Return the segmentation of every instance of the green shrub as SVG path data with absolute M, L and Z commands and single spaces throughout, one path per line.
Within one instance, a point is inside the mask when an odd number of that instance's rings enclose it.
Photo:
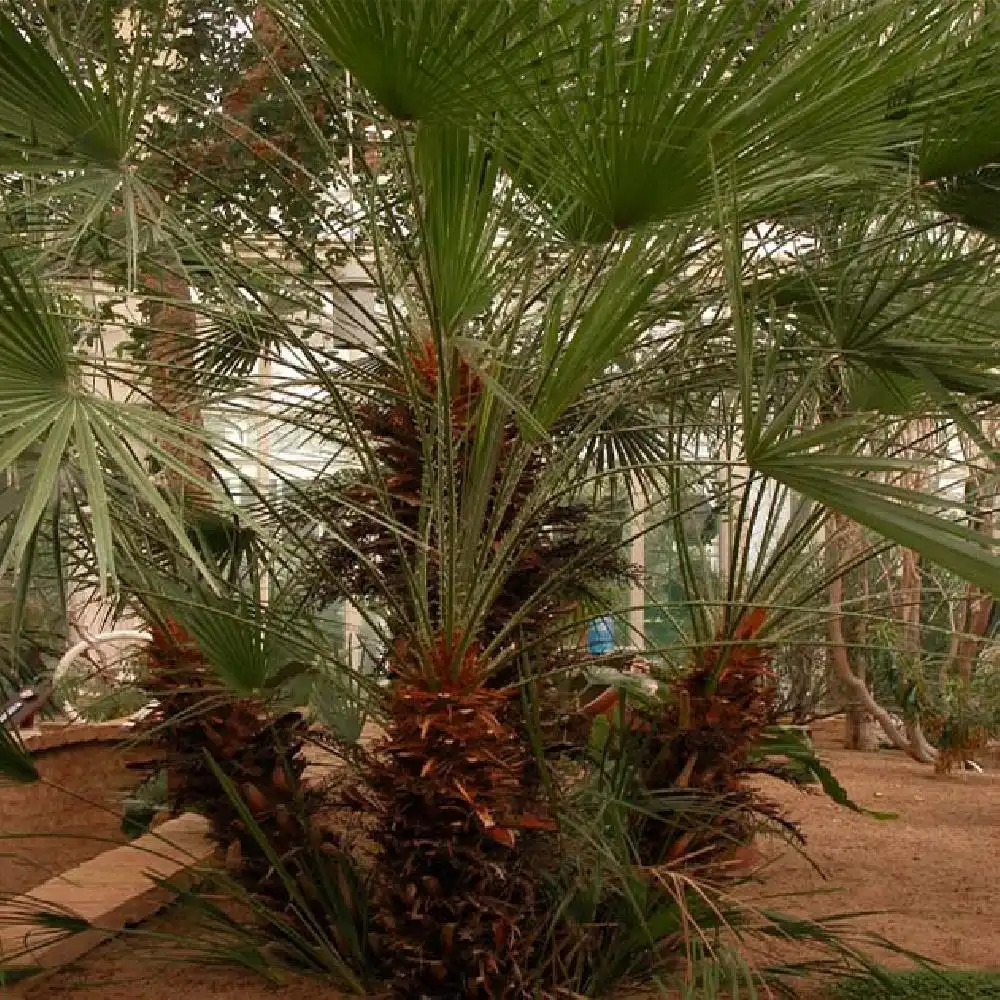
M 1000 995 L 1000 972 L 941 970 L 920 970 L 898 973 L 886 973 L 887 981 L 881 982 L 871 978 L 857 978 L 841 982 L 834 992 L 835 1000 L 960 1000 L 996 1000 Z

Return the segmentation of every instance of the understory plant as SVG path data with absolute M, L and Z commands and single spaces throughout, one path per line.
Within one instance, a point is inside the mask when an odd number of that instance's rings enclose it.
M 157 703 L 145 726 L 165 750 L 168 802 L 206 814 L 222 865 L 198 899 L 243 965 L 324 974 L 345 991 L 389 989 L 398 998 L 605 996 L 640 983 L 712 992 L 792 974 L 788 963 L 752 962 L 750 941 L 805 940 L 858 967 L 868 959 L 826 923 L 789 918 L 739 900 L 733 856 L 761 830 L 797 832 L 751 785 L 755 773 L 814 778 L 843 801 L 844 791 L 794 739 L 773 729 L 779 701 L 772 654 L 816 626 L 817 598 L 853 565 L 827 532 L 831 510 L 995 593 L 1000 573 L 992 535 L 953 519 L 947 497 L 914 486 L 900 423 L 962 423 L 996 398 L 995 252 L 988 217 L 996 135 L 996 23 L 975 0 L 666 3 L 650 0 L 260 0 L 16 3 L 0 17 L 0 469 L 23 472 L 18 502 L 0 510 L 0 559 L 22 600 L 31 588 L 40 538 L 50 539 L 66 611 L 107 600 L 153 627 L 146 689 Z M 581 617 L 607 611 L 644 636 L 641 542 L 659 528 L 671 534 L 684 613 L 668 650 L 623 651 L 596 664 L 580 645 Z M 691 504 L 710 496 L 721 529 L 691 544 Z M 4 733 L 0 756 L 6 774 L 36 777 L 16 738 Z M 353 644 L 361 618 L 383 651 L 367 673 Z M 322 783 L 306 769 L 310 741 L 336 764 Z M 345 644 L 329 639 L 331 607 L 355 624 Z M 609 696 L 581 703 L 596 678 Z

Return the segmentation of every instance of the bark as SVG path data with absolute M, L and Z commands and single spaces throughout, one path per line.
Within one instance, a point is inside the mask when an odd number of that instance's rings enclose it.
M 922 651 L 921 621 L 922 605 L 922 579 L 920 571 L 920 554 L 912 549 L 900 549 L 900 577 L 898 619 L 901 627 L 900 642 L 900 651 L 906 662 L 914 668 L 919 665 Z M 908 753 L 921 763 L 933 763 L 939 755 L 923 733 L 920 715 L 916 714 L 907 720 L 905 726 Z M 931 433 L 932 427 L 929 421 L 921 419 L 906 429 L 905 438 L 911 445 Z M 905 477 L 904 484 L 912 490 L 923 491 L 927 489 L 926 472 L 921 466 Z
M 991 595 L 972 583 L 967 583 L 962 603 L 961 618 L 961 630 L 953 640 L 951 648 L 953 653 L 949 661 L 949 671 L 961 678 L 966 686 L 971 683 L 974 665 L 980 651 L 992 617 L 994 602 Z M 973 516 L 974 523 L 989 539 L 995 536 L 993 508 L 995 496 L 984 496 L 986 484 L 981 474 L 972 472 L 975 488 L 975 510 Z
M 909 663 L 918 664 L 922 648 L 921 627 L 922 583 L 920 568 L 920 553 L 903 547 L 900 551 L 900 572 L 899 601 L 896 614 L 900 627 L 900 650 Z M 928 421 L 921 419 L 905 428 L 904 440 L 911 449 L 916 441 L 930 433 L 931 427 Z M 924 491 L 927 487 L 925 469 L 918 467 L 904 476 L 903 486 L 915 491 Z M 919 460 L 920 455 L 913 456 Z
M 919 567 L 919 554 L 912 550 L 904 549 L 901 552 L 901 562 L 900 599 L 898 611 L 901 628 L 901 648 L 904 655 L 915 661 L 919 656 L 921 648 L 920 626 L 922 585 Z
M 963 619 L 961 632 L 953 643 L 954 654 L 950 661 L 950 671 L 959 676 L 966 685 L 971 683 L 973 667 L 983 643 L 992 616 L 993 606 L 993 598 L 972 583 L 966 585 L 965 595 L 963 599 Z
M 957 613 L 953 605 L 949 601 L 949 615 L 951 631 L 948 654 L 941 664 L 939 674 L 939 686 L 944 691 L 954 665 L 957 663 L 963 638 L 967 630 L 969 613 L 969 604 L 968 595 L 969 591 L 974 585 L 968 584 L 966 588 L 966 598 L 959 602 L 959 609 Z
M 831 661 L 838 679 L 860 707 L 874 718 L 881 726 L 890 742 L 898 749 L 912 753 L 906 734 L 898 729 L 889 713 L 875 701 L 864 680 L 855 673 L 851 664 L 843 626 L 843 577 L 839 576 L 831 582 L 829 589 L 831 612 L 827 621 L 827 629 Z
M 950 645 L 948 661 L 942 672 L 943 682 L 950 675 L 958 675 L 966 686 L 970 684 L 975 663 L 983 644 L 993 614 L 994 602 L 991 595 L 972 583 L 967 582 Z M 996 480 L 991 467 L 983 468 L 984 457 L 979 444 L 963 435 L 962 445 L 969 472 L 968 482 L 971 526 L 978 529 L 988 540 L 996 537 L 994 509 L 996 505 Z M 984 419 L 982 426 L 983 434 L 994 443 L 997 436 L 996 420 Z
M 164 477 L 172 491 L 194 505 L 205 503 L 208 492 L 197 485 L 199 481 L 210 482 L 213 475 L 206 448 L 198 433 L 203 428 L 202 395 L 193 376 L 192 349 L 196 340 L 196 313 L 192 307 L 191 290 L 181 268 L 149 265 L 140 277 L 141 286 L 153 297 L 146 302 L 149 315 L 151 378 L 151 401 L 162 411 L 189 425 L 193 433 L 176 435 L 172 441 L 161 441 L 160 446 L 189 471 L 189 475 L 168 468 Z M 301 62 L 301 55 L 282 36 L 277 22 L 263 3 L 258 3 L 253 14 L 254 39 L 268 54 L 248 69 L 222 97 L 222 108 L 231 118 L 226 139 L 215 144 L 220 151 L 228 150 L 232 140 L 248 141 L 258 155 L 268 155 L 267 144 L 251 140 L 251 129 L 239 120 L 273 81 L 275 65 L 284 72 Z M 186 147 L 180 160 L 199 166 L 213 157 L 204 144 L 194 143 Z
M 857 701 L 852 701 L 846 708 L 845 748 L 868 753 L 878 750 L 877 726 L 871 714 Z M 867 620 L 865 616 L 869 609 L 869 584 L 868 575 L 865 571 L 861 577 L 861 617 L 853 622 L 852 636 L 854 648 L 864 648 L 867 640 Z M 852 669 L 859 680 L 867 687 L 867 665 L 863 658 L 860 662 L 852 663 Z
M 939 753 L 929 742 L 923 732 L 919 716 L 906 722 L 907 752 L 916 760 L 922 763 L 933 763 L 937 760 Z
M 901 553 L 901 578 L 900 591 L 902 598 L 900 606 L 901 638 L 901 653 L 912 665 L 919 662 L 921 651 L 921 617 L 922 583 L 919 568 L 920 555 L 913 550 L 903 549 Z M 937 758 L 937 751 L 929 742 L 923 732 L 919 714 L 906 721 L 907 750 L 912 757 L 922 763 L 933 763 Z
M 842 570 L 846 562 L 843 538 L 848 530 L 848 520 L 834 514 L 826 539 L 827 568 L 838 574 L 832 578 L 829 587 L 830 614 L 827 619 L 827 631 L 831 664 L 838 679 L 853 699 L 853 703 L 876 720 L 893 746 L 905 752 L 921 763 L 932 763 L 936 758 L 936 752 L 923 739 L 923 744 L 918 740 L 911 741 L 908 734 L 897 727 L 889 712 L 878 704 L 864 680 L 853 668 L 844 631 L 844 574 Z
M 845 714 L 845 730 L 844 745 L 846 749 L 862 752 L 875 752 L 878 748 L 877 730 L 880 728 L 872 716 L 859 703 L 853 702 L 846 707 Z
M 197 486 L 197 480 L 211 481 L 212 473 L 205 445 L 197 433 L 203 426 L 201 394 L 193 377 L 191 354 L 196 335 L 196 315 L 191 307 L 190 287 L 180 274 L 163 269 L 146 269 L 141 278 L 144 289 L 156 297 L 146 302 L 149 315 L 151 377 L 150 398 L 161 411 L 190 426 L 192 433 L 174 435 L 171 440 L 162 440 L 159 445 L 191 473 L 187 476 L 177 470 L 166 469 L 165 478 L 172 491 L 195 503 L 204 498 L 205 492 Z

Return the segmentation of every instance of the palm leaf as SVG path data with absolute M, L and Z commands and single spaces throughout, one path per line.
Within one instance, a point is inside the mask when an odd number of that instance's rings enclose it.
M 156 65 L 161 39 L 157 20 L 147 32 L 145 15 L 136 13 L 129 53 L 122 54 L 114 3 L 100 0 L 93 11 L 99 28 L 90 35 L 86 52 L 78 49 L 56 29 L 53 11 L 43 11 L 40 24 L 28 11 L 0 13 L 0 166 L 24 181 L 21 194 L 7 198 L 11 212 L 31 221 L 30 238 L 47 258 L 64 266 L 94 233 L 121 232 L 128 282 L 136 281 L 140 248 L 147 241 L 163 208 L 157 192 L 138 172 L 143 156 L 139 141 L 151 108 Z M 58 204 L 62 210 L 54 215 L 47 207 Z
M 39 780 L 40 776 L 30 756 L 21 743 L 19 739 L 8 730 L 5 725 L 0 724 L 0 776 L 22 783 L 29 783 Z
M 75 168 L 92 167 L 117 175 L 135 140 L 135 130 L 143 121 L 142 109 L 132 109 L 115 103 L 115 92 L 104 87 L 92 87 L 85 73 L 70 63 L 59 61 L 47 41 L 55 40 L 61 55 L 67 54 L 59 36 L 42 37 L 28 17 L 10 10 L 0 15 L 0 125 L 0 164 L 7 168 L 57 172 Z
M 129 484 L 171 528 L 179 544 L 199 566 L 202 561 L 188 539 L 179 516 L 139 462 L 129 444 L 163 457 L 189 478 L 192 474 L 177 458 L 170 459 L 156 442 L 156 420 L 132 405 L 114 403 L 89 394 L 83 385 L 83 363 L 74 351 L 70 327 L 30 278 L 20 279 L 0 249 L 0 393 L 4 414 L 0 421 L 0 467 L 11 468 L 29 448 L 38 450 L 31 480 L 13 523 L 13 533 L 5 548 L 4 566 L 17 565 L 62 485 L 65 469 L 78 461 L 90 512 L 96 545 L 98 579 L 106 581 L 115 571 L 110 540 L 115 533 L 104 485 L 109 466 L 119 471 Z
M 887 498 L 880 483 L 830 470 L 825 472 L 816 470 L 812 454 L 801 465 L 781 459 L 771 461 L 766 454 L 751 458 L 754 468 L 828 508 L 843 514 L 902 546 L 920 552 L 936 563 L 977 584 L 990 594 L 1000 594 L 1000 558 L 985 546 L 987 539 L 952 520 L 930 514 L 921 508 L 927 505 L 939 506 L 941 501 L 918 491 L 897 489 L 893 499 Z
M 302 16 L 338 63 L 348 68 L 392 116 L 400 120 L 463 120 L 497 105 L 517 73 L 517 66 L 534 56 L 531 30 L 539 25 L 539 5 L 518 0 L 460 2 L 456 0 L 380 0 L 375 4 L 362 0 L 296 0 Z M 560 21 L 553 19 L 544 23 L 549 30 Z

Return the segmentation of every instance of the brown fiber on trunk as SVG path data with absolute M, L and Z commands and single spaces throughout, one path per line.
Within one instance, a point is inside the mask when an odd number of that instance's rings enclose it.
M 202 395 L 198 386 L 192 360 L 196 336 L 196 314 L 191 305 L 191 293 L 186 279 L 180 274 L 163 269 L 148 269 L 141 277 L 142 287 L 152 296 L 146 303 L 150 335 L 149 356 L 151 373 L 150 396 L 153 403 L 162 413 L 188 426 L 191 433 L 174 433 L 158 443 L 188 474 L 169 468 L 165 470 L 165 479 L 172 492 L 196 501 L 203 498 L 207 491 L 199 486 L 199 481 L 210 482 L 213 475 L 205 443 L 197 434 L 203 428 Z
M 461 637 L 439 638 L 431 650 L 419 652 L 400 642 L 394 652 L 396 680 L 385 741 L 372 750 L 363 769 L 368 801 L 378 817 L 375 839 L 379 849 L 375 926 L 376 950 L 391 971 L 393 993 L 400 998 L 517 998 L 531 996 L 524 969 L 534 943 L 523 929 L 531 925 L 537 889 L 523 841 L 536 831 L 554 829 L 554 824 L 537 810 L 525 812 L 524 782 L 529 756 L 509 712 L 513 693 L 486 688 L 474 644 L 461 653 Z
M 339 933 L 335 916 L 317 899 L 306 915 L 301 898 L 295 900 L 271 857 L 281 858 L 285 874 L 294 879 L 307 872 L 309 880 L 326 880 L 341 887 L 347 886 L 339 872 L 350 865 L 336 837 L 315 822 L 323 803 L 322 792 L 303 781 L 307 721 L 296 711 L 275 716 L 271 708 L 257 699 L 233 697 L 221 684 L 192 637 L 173 621 L 151 629 L 147 689 L 157 700 L 157 708 L 143 723 L 150 740 L 165 752 L 168 781 L 168 806 L 174 815 L 191 809 L 208 817 L 211 838 L 218 843 L 229 872 L 272 911 L 311 935 L 310 922 L 327 929 L 332 939 Z M 231 785 L 269 845 L 266 851 L 209 762 L 207 754 Z
M 324 596 L 362 600 L 390 590 L 403 612 L 388 623 L 396 638 L 388 664 L 391 685 L 385 741 L 365 759 L 353 804 L 376 813 L 376 941 L 397 997 L 528 997 L 526 969 L 534 944 L 523 928 L 531 925 L 538 881 L 553 852 L 554 825 L 544 811 L 541 779 L 524 721 L 514 652 L 522 641 L 539 659 L 555 654 L 552 626 L 592 580 L 624 573 L 622 556 L 614 544 L 574 575 L 565 571 L 596 539 L 590 508 L 556 502 L 542 503 L 526 527 L 518 523 L 527 503 L 537 501 L 537 486 L 545 470 L 544 453 L 523 447 L 515 420 L 502 421 L 488 445 L 498 456 L 487 495 L 474 514 L 459 508 L 457 518 L 475 517 L 493 552 L 513 541 L 501 588 L 483 611 L 475 636 L 444 632 L 440 566 L 441 542 L 432 499 L 437 493 L 436 476 L 452 475 L 460 498 L 483 427 L 478 421 L 486 383 L 459 352 L 441 360 L 431 339 L 417 339 L 398 371 L 387 361 L 355 408 L 356 422 L 368 439 L 376 463 L 330 499 L 328 517 L 336 527 L 336 541 L 327 549 L 327 576 L 342 589 Z M 480 649 L 504 630 L 515 614 L 521 614 L 520 631 L 508 639 L 510 667 L 482 662 Z M 447 441 L 452 468 L 428 467 L 441 440 Z M 413 594 L 408 573 L 426 561 L 420 592 Z M 412 638 L 412 623 L 430 619 L 431 637 Z

